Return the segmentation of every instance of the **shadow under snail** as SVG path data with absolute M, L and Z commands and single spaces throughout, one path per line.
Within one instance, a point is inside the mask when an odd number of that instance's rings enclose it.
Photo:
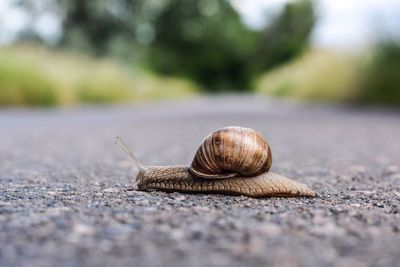
M 138 166 L 139 170 L 136 181 L 139 190 L 147 190 L 154 189 L 169 192 L 200 193 L 214 193 L 230 195 L 243 195 L 251 197 L 270 197 L 274 196 L 297 197 L 315 197 L 316 193 L 305 185 L 276 173 L 269 172 L 272 164 L 272 153 L 268 143 L 261 134 L 252 129 L 234 126 L 230 126 L 216 130 L 208 135 L 203 141 L 197 151 L 190 167 L 182 166 L 144 166 L 140 164 L 133 152 L 129 150 L 127 146 L 119 136 L 116 141 L 120 146 Z

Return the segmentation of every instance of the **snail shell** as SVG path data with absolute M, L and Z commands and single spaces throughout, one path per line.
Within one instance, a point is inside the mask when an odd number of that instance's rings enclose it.
M 230 126 L 214 131 L 204 139 L 197 151 L 189 169 L 192 174 L 197 177 L 209 179 L 229 178 L 237 176 L 248 177 L 255 176 L 265 172 L 268 172 L 272 164 L 272 154 L 270 146 L 264 137 L 255 130 L 248 128 L 234 126 Z

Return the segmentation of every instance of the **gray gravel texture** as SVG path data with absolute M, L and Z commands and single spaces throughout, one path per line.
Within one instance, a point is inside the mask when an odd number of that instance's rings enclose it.
M 400 266 L 400 113 L 395 111 L 302 104 L 261 99 L 250 96 L 224 96 L 129 106 L 93 107 L 47 110 L 0 110 L 0 266 L 278 266 Z M 122 135 L 144 164 L 158 165 L 189 164 L 201 140 L 212 130 L 229 125 L 249 126 L 263 133 L 270 142 L 274 154 L 273 170 L 305 183 L 318 192 L 318 198 L 277 198 L 255 199 L 237 196 L 205 195 L 136 191 L 133 185 L 134 170 L 124 154 L 114 143 L 114 136 Z

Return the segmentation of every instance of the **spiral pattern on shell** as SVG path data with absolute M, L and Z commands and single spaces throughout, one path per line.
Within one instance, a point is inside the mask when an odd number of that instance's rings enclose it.
M 261 134 L 252 129 L 235 126 L 230 126 L 214 131 L 205 138 L 198 149 L 190 167 L 190 172 L 197 177 L 214 179 L 221 178 L 228 178 L 238 176 L 242 176 L 249 177 L 258 175 L 269 170 L 272 164 L 272 152 L 268 143 Z

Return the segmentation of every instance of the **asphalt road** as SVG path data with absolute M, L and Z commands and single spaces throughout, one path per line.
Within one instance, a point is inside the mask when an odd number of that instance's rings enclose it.
M 400 112 L 355 108 L 300 104 L 259 99 L 250 96 L 236 97 L 232 96 L 138 105 L 47 110 L 0 110 L 0 266 L 268 266 L 398 266 L 400 259 Z M 237 125 L 251 127 L 261 132 L 269 139 L 274 155 L 273 170 L 305 183 L 318 192 L 318 198 L 277 198 L 257 199 L 216 195 L 188 195 L 176 193 L 148 192 L 137 192 L 133 185 L 134 171 L 126 157 L 114 143 L 114 136 L 121 135 L 144 163 L 158 165 L 189 164 L 200 142 L 211 130 L 228 125 Z

